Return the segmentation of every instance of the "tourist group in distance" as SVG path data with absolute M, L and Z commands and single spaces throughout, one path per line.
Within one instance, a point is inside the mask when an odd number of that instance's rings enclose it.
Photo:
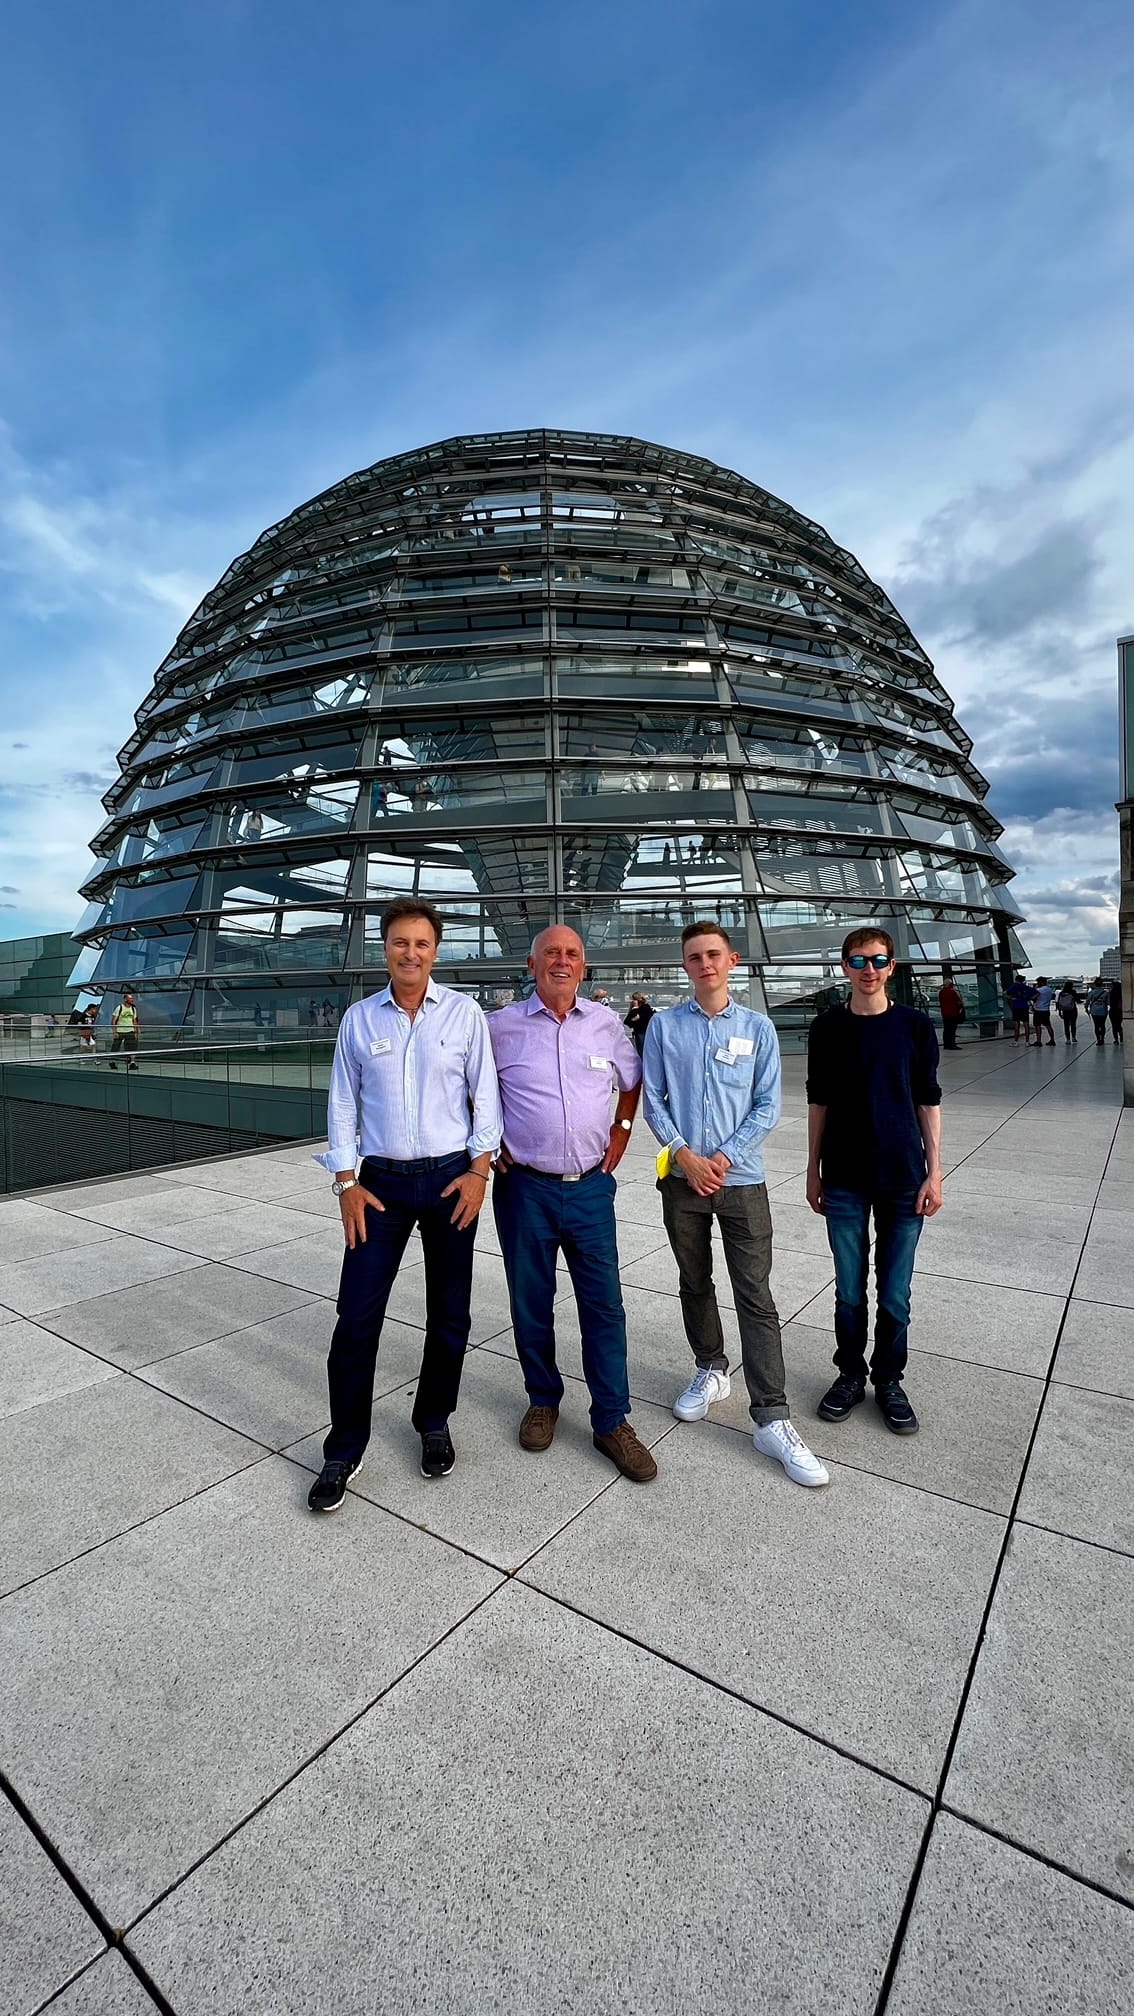
M 414 1227 L 424 1254 L 426 1329 L 412 1412 L 424 1477 L 444 1478 L 457 1461 L 451 1430 L 470 1333 L 476 1224 L 490 1188 L 527 1406 L 517 1428 L 522 1450 L 545 1458 L 553 1448 L 565 1386 L 557 1363 L 554 1306 L 560 1256 L 575 1292 L 593 1444 L 627 1479 L 646 1485 L 658 1476 L 656 1460 L 631 1426 L 626 1327 L 616 1240 L 614 1179 L 641 1105 L 656 1144 L 661 1216 L 677 1267 L 682 1320 L 692 1360 L 672 1408 L 680 1421 L 699 1421 L 730 1394 L 730 1368 L 711 1264 L 715 1223 L 732 1289 L 754 1447 L 803 1487 L 827 1486 L 830 1474 L 790 1420 L 780 1323 L 770 1288 L 773 1238 L 762 1149 L 781 1116 L 781 1058 L 774 1024 L 729 992 L 738 956 L 719 922 L 690 922 L 681 935 L 689 998 L 655 1012 L 637 995 L 625 1026 L 603 997 L 585 995 L 586 949 L 574 929 L 554 923 L 536 935 L 527 960 L 533 991 L 487 1015 L 468 997 L 431 979 L 445 924 L 431 904 L 407 897 L 390 903 L 381 920 L 389 984 L 346 1010 L 339 1027 L 328 1102 L 328 1151 L 317 1158 L 332 1176 L 346 1242 L 328 1368 L 331 1419 L 309 1505 L 317 1513 L 335 1511 L 361 1465 L 370 1435 L 376 1359 L 389 1297 Z M 836 1275 L 834 1379 L 817 1407 L 823 1421 L 842 1422 L 871 1390 L 882 1420 L 895 1435 L 914 1435 L 919 1424 L 904 1387 L 913 1263 L 922 1225 L 942 1207 L 937 1034 L 928 1015 L 889 998 L 896 953 L 888 932 L 869 924 L 849 933 L 841 949 L 847 997 L 818 1015 L 809 1032 L 807 1204 L 824 1219 Z M 871 1338 L 866 1292 L 873 1224 L 877 1308 Z
M 1033 984 L 1017 974 L 1006 995 L 1013 1022 L 1013 1038 L 1018 1045 L 1022 1035 L 1027 1047 L 1055 1046 L 1052 1019 L 1053 1005 L 1063 1023 L 1065 1044 L 1077 1043 L 1079 1008 L 1083 1006 L 1094 1032 L 1096 1046 L 1103 1047 L 1109 1026 L 1113 1043 L 1123 1043 L 1123 1002 L 1121 982 L 1099 976 L 1086 985 L 1083 994 L 1070 979 L 1058 983 L 1040 975 Z

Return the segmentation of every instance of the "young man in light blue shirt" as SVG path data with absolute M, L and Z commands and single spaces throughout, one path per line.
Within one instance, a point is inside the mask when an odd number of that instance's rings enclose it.
M 652 1133 L 669 1150 L 670 1170 L 659 1182 L 665 1226 L 678 1267 L 683 1324 L 697 1365 L 693 1377 L 673 1406 L 679 1420 L 699 1420 L 730 1391 L 728 1361 L 712 1275 L 711 1230 L 716 1219 L 733 1288 L 756 1450 L 779 1461 L 791 1479 L 808 1487 L 828 1484 L 828 1471 L 805 1445 L 790 1422 L 779 1320 L 769 1285 L 772 1254 L 772 1231 L 761 1149 L 780 1114 L 780 1057 L 771 1020 L 731 999 L 728 980 L 739 959 L 725 930 L 715 922 L 694 922 L 682 932 L 683 965 L 693 985 L 694 998 L 655 1014 L 646 1032 L 643 1054 L 644 1112 Z

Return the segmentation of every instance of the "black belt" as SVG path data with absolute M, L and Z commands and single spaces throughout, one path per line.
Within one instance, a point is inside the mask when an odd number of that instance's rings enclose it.
M 501 1173 L 507 1174 L 509 1169 L 515 1169 L 548 1181 L 563 1183 L 576 1183 L 586 1179 L 601 1170 L 601 1163 L 579 1174 L 565 1174 L 540 1170 L 517 1162 L 510 1162 Z
M 466 1151 L 454 1151 L 451 1155 L 410 1160 L 399 1160 L 376 1155 L 365 1155 L 362 1160 L 383 1173 L 407 1175 L 416 1175 L 437 1170 L 457 1161 L 468 1161 Z

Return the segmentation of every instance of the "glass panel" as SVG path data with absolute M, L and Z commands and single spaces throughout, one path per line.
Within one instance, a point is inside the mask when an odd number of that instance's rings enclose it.
M 157 880 L 139 885 L 117 884 L 105 901 L 100 922 L 101 926 L 139 921 L 146 918 L 182 916 L 189 907 L 192 895 L 198 885 L 198 877 L 196 873 L 189 876 Z
M 585 830 L 562 835 L 563 885 L 568 889 L 600 891 L 662 886 L 693 889 L 710 887 L 718 893 L 740 891 L 740 849 L 747 843 L 725 830 L 682 830 L 678 832 L 608 833 Z
M 708 761 L 721 760 L 727 751 L 720 714 L 665 713 L 654 710 L 632 714 L 595 710 L 566 712 L 559 719 L 559 748 L 564 755 L 576 757 L 596 753 L 624 761 L 631 756 L 644 762 L 652 757 L 695 756 Z
M 521 553 L 510 559 L 501 558 L 496 563 L 470 569 L 455 568 L 452 572 L 407 572 L 399 577 L 390 598 L 469 593 L 508 585 L 539 584 L 543 578 L 543 567 L 537 555 Z
M 345 893 L 350 865 L 348 860 L 336 858 L 305 863 L 262 860 L 254 853 L 237 868 L 212 872 L 203 883 L 201 904 L 226 911 L 269 903 L 280 905 L 317 901 L 330 895 Z
M 384 739 L 378 754 L 378 766 L 396 768 L 417 764 L 433 765 L 452 763 L 545 757 L 548 741 L 547 726 L 541 715 L 533 711 L 518 719 L 496 719 L 484 715 L 454 716 L 391 719 L 384 711 L 382 718 Z
M 462 611 L 456 608 L 435 614 L 399 612 L 394 615 L 391 624 L 392 648 L 396 651 L 415 648 L 461 646 L 507 638 L 538 643 L 543 636 L 545 611 L 540 607 L 521 607 L 504 600 L 491 610 Z
M 699 710 L 711 711 L 716 695 L 709 660 L 702 658 L 673 658 L 666 660 L 630 657 L 599 657 L 588 654 L 556 659 L 560 696 L 599 699 L 605 696 L 647 699 L 656 697 L 675 706 L 687 701 Z
M 239 967 L 254 970 L 332 969 L 343 966 L 349 933 L 342 913 L 278 909 L 259 912 L 249 911 L 227 915 L 213 936 L 213 957 L 217 970 Z M 207 959 L 202 959 L 202 948 L 197 948 L 186 970 L 206 970 Z
M 561 644 L 592 636 L 604 640 L 615 636 L 625 641 L 681 644 L 692 650 L 705 644 L 704 620 L 697 616 L 638 607 L 632 602 L 620 598 L 609 606 L 575 608 L 571 602 L 557 604 L 555 613 L 556 635 Z
M 495 702 L 515 698 L 543 698 L 546 688 L 545 661 L 541 658 L 479 659 L 456 656 L 416 663 L 394 661 L 386 668 L 384 692 L 396 707 L 402 695 L 409 693 L 418 699 L 436 697 L 451 705 L 474 700 Z
M 217 808 L 216 821 L 211 837 L 212 844 L 225 845 L 300 839 L 329 830 L 345 831 L 350 827 L 359 787 L 357 780 L 326 781 L 309 765 L 300 765 L 293 768 L 291 783 L 280 796 L 259 795 L 253 800 L 232 800 Z
M 274 738 L 270 751 L 250 751 L 236 755 L 223 773 L 226 782 L 246 786 L 262 782 L 281 781 L 303 784 L 339 772 L 353 770 L 357 764 L 360 743 L 354 739 L 327 741 L 314 737 L 308 742 L 293 736 Z
M 402 774 L 395 769 L 392 775 L 376 779 L 371 788 L 371 821 L 375 824 L 401 818 L 430 818 L 460 812 L 471 824 L 488 817 L 512 820 L 518 817 L 542 817 L 547 797 L 544 771 L 494 770 L 415 771 Z
M 651 560 L 648 556 L 640 557 L 617 554 L 581 555 L 576 558 L 566 554 L 554 562 L 554 579 L 559 584 L 585 583 L 592 588 L 614 587 L 623 590 L 628 586 L 648 586 L 689 590 L 691 585 L 689 571 L 685 566 Z
M 431 899 L 445 894 L 511 892 L 548 889 L 548 841 L 541 835 L 527 837 L 509 833 L 456 842 L 406 840 L 367 850 L 367 896 L 373 899 L 397 893 L 429 894 Z
M 176 978 L 180 974 L 192 937 L 190 932 L 162 935 L 132 931 L 107 941 L 91 979 L 92 984 L 104 984 L 122 980 L 150 978 Z
M 129 830 L 122 835 L 114 852 L 106 861 L 105 866 L 133 867 L 191 851 L 199 842 L 207 823 L 205 817 L 198 815 L 181 825 L 170 820 L 151 819 L 144 828 Z

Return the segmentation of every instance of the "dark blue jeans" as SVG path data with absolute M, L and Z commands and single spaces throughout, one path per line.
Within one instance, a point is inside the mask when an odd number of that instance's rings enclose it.
M 386 1207 L 381 1213 L 366 1207 L 366 1243 L 344 1251 L 335 1327 L 328 1359 L 331 1425 L 322 1447 L 325 1460 L 359 1461 L 369 1440 L 376 1356 L 389 1297 L 412 1230 L 419 1225 L 425 1262 L 426 1334 L 412 1417 L 413 1427 L 422 1434 L 443 1429 L 456 1405 L 471 1323 L 470 1309 L 476 1221 L 462 1231 L 450 1223 L 458 1198 L 441 1198 L 440 1192 L 470 1165 L 467 1154 L 459 1154 L 412 1173 L 410 1163 L 383 1170 L 369 1157 L 362 1162 L 359 1181 Z
M 915 1210 L 917 1191 L 887 1197 L 823 1187 L 827 1235 L 836 1268 L 835 1364 L 841 1373 L 858 1378 L 867 1377 L 868 1306 L 867 1297 L 871 1213 L 874 1219 L 874 1258 L 877 1298 L 873 1353 L 868 1374 L 875 1384 L 901 1379 L 906 1366 L 911 1280 L 915 1255 L 924 1220 Z
M 516 1347 L 529 1399 L 532 1405 L 559 1407 L 565 1388 L 556 1364 L 553 1310 L 558 1252 L 564 1253 L 578 1307 L 584 1376 L 591 1396 L 590 1419 L 595 1433 L 608 1434 L 630 1414 L 625 1317 L 619 1278 L 614 1212 L 615 1179 L 598 1169 L 577 1182 L 564 1182 L 515 1166 L 504 1172 L 498 1169 L 493 1186 L 493 1205 L 506 1271 Z

